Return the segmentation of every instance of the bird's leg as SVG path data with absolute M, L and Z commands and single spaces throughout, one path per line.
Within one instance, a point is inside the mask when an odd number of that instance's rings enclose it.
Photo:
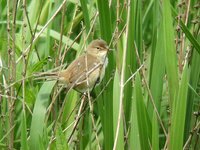
M 94 86 L 95 88 L 96 84 L 99 84 L 100 82 L 100 76 L 99 76 L 96 81 Z

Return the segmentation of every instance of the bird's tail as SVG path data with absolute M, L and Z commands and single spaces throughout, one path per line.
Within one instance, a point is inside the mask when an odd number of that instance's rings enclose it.
M 37 72 L 39 73 L 35 73 L 34 76 L 34 80 L 44 80 L 42 79 L 51 80 L 60 80 L 60 78 L 58 72 Z

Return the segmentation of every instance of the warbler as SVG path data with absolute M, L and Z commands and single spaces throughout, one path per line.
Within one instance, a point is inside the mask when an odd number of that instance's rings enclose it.
M 100 39 L 95 39 L 97 40 L 94 40 L 88 45 L 86 49 L 86 53 L 82 55 L 77 58 L 64 70 L 59 71 L 48 74 L 42 74 L 45 75 L 52 77 L 50 78 L 55 78 L 62 82 L 66 85 L 68 89 L 72 88 L 82 93 L 86 92 L 87 90 L 91 91 L 94 87 L 95 85 L 100 83 L 102 80 L 105 74 L 105 70 L 108 63 L 107 52 L 108 54 L 109 49 L 107 44 L 104 40 Z

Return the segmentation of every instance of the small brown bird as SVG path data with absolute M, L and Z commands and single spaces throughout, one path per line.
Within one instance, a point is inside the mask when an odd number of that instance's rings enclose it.
M 86 50 L 86 53 L 82 55 L 73 61 L 65 70 L 59 72 L 55 72 L 48 75 L 52 77 L 53 77 L 66 84 L 68 89 L 72 88 L 82 93 L 86 92 L 89 88 L 89 92 L 90 91 L 94 88 L 95 84 L 99 84 L 102 80 L 104 76 L 105 72 L 105 69 L 108 63 L 107 54 L 108 50 L 109 51 L 107 43 L 103 40 L 96 39 L 98 40 L 93 40 L 88 46 Z

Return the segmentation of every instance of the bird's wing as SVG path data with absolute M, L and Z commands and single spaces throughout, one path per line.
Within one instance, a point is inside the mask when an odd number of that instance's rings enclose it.
M 68 83 L 69 84 L 74 84 L 74 86 L 81 84 L 82 82 L 86 80 L 87 76 L 97 69 L 102 65 L 98 59 L 91 55 L 87 54 L 87 56 L 85 55 L 80 56 L 80 57 L 72 62 L 65 71 L 62 72 L 60 76 L 65 78 L 65 79 Z M 87 70 L 88 74 L 86 74 L 86 65 L 87 63 Z M 87 62 L 86 63 L 86 58 L 87 58 Z

